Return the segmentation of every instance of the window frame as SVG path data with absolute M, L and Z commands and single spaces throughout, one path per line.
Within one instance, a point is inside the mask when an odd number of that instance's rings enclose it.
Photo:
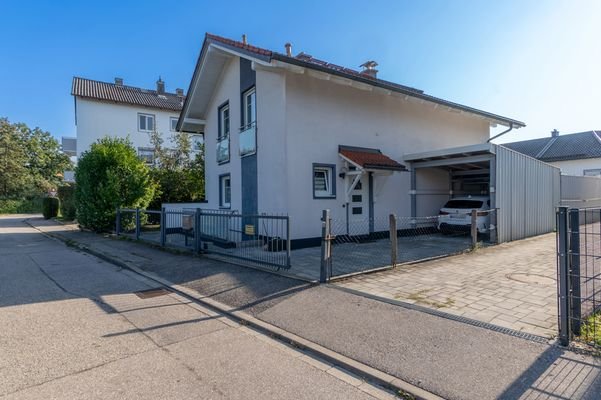
M 231 110 L 229 104 L 229 100 L 220 105 L 218 108 L 218 129 L 217 136 L 218 140 L 225 138 L 229 138 L 231 131 Z M 225 125 L 224 111 L 227 111 L 227 132 L 225 132 Z
M 138 146 L 137 151 L 138 158 L 144 161 L 146 165 L 154 165 L 155 161 L 155 158 L 154 149 L 150 147 L 139 147 Z M 150 155 L 151 159 L 150 162 L 144 155 L 143 157 L 142 153 L 146 153 L 146 155 Z
M 176 117 L 169 117 L 169 127 L 171 132 L 177 132 L 177 128 L 176 130 L 178 119 L 180 118 Z M 175 122 L 175 125 L 172 123 Z
M 219 174 L 219 209 L 231 209 L 231 193 L 232 185 L 231 176 L 230 172 L 225 174 Z M 224 183 L 226 179 L 229 181 L 229 202 L 226 202 L 225 199 L 226 196 Z
M 336 165 L 334 164 L 312 163 L 312 185 L 313 199 L 336 199 Z M 316 191 L 316 184 L 315 173 L 318 169 L 326 172 L 326 183 L 327 191 Z
M 254 85 L 242 92 L 242 118 L 241 131 L 246 129 L 254 123 L 256 124 L 257 118 L 257 112 L 256 89 Z M 252 120 L 249 120 L 248 105 L 248 98 L 250 95 L 254 95 L 253 98 L 254 102 L 251 104 Z
M 150 133 L 155 131 L 156 129 L 156 118 L 155 114 L 143 113 L 139 113 L 137 114 L 138 122 L 137 120 L 138 130 L 139 132 L 143 132 Z M 153 129 L 147 129 L 147 126 L 148 118 L 152 118 L 153 124 Z M 141 129 L 141 117 L 145 117 L 145 125 L 146 125 L 145 129 Z

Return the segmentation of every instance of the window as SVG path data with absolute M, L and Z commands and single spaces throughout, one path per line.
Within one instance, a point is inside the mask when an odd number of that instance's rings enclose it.
M 336 198 L 335 183 L 335 165 L 319 164 L 313 164 L 313 194 L 314 198 Z
M 451 200 L 449 201 L 445 204 L 444 208 L 467 209 L 477 209 L 482 207 L 483 205 L 483 201 L 479 200 L 467 200 L 460 199 L 456 200 Z
M 352 202 L 362 202 L 362 195 L 352 195 Z
M 361 215 L 362 213 L 362 207 L 352 207 L 352 214 L 355 215 Z
M 138 114 L 138 130 L 144 132 L 153 132 L 155 129 L 155 116 L 151 114 Z
M 586 176 L 601 176 L 601 169 L 586 169 L 583 171 L 583 175 Z
M 231 179 L 230 174 L 220 175 L 219 186 L 220 184 L 220 208 L 231 208 Z
M 218 113 L 219 117 L 218 128 L 218 138 L 225 138 L 229 137 L 230 129 L 229 107 L 229 103 L 226 103 L 219 108 Z
M 170 117 L 170 131 L 174 131 L 173 132 L 177 131 L 177 129 L 176 127 L 178 122 L 178 118 L 176 117 Z
M 256 122 L 256 92 L 254 87 L 243 93 L 243 129 Z
M 191 148 L 193 152 L 201 151 L 202 150 L 203 142 L 203 136 L 201 135 L 192 135 L 190 136 L 191 140 Z
M 154 150 L 153 148 L 149 148 L 139 147 L 138 150 L 138 154 L 139 158 L 145 162 L 147 164 L 153 164 L 154 162 Z

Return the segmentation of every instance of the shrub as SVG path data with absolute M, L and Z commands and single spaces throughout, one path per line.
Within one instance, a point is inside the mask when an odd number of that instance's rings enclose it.
M 58 187 L 58 197 L 60 200 L 60 212 L 62 217 L 67 220 L 71 221 L 76 218 L 76 213 L 75 190 L 75 186 L 70 184 Z
M 105 137 L 92 144 L 90 150 L 84 152 L 79 160 L 76 170 L 76 187 L 75 191 L 77 215 L 78 222 L 84 227 L 98 232 L 111 230 L 115 221 L 115 211 L 117 207 L 138 208 L 146 208 L 155 195 L 157 185 L 151 179 L 148 167 L 138 157 L 134 148 L 127 139 Z
M 35 197 L 36 198 L 24 199 L 0 199 L 0 214 L 14 214 L 21 213 L 25 214 L 30 213 L 40 213 L 42 210 L 42 199 Z
M 50 197 L 48 197 L 43 199 L 42 208 L 42 212 L 45 219 L 55 218 L 58 214 L 59 209 L 59 205 L 60 203 L 58 198 Z

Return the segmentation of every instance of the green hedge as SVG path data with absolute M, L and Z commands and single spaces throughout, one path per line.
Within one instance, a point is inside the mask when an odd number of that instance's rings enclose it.
M 42 198 L 34 198 L 32 199 L 0 199 L 0 214 L 17 214 L 40 213 L 42 210 Z
M 75 186 L 68 184 L 69 185 L 60 186 L 58 189 L 58 197 L 60 201 L 60 213 L 62 217 L 66 220 L 71 221 L 75 220 L 76 216 Z
M 48 197 L 43 199 L 43 205 L 42 212 L 45 219 L 48 219 L 53 218 L 58 216 L 58 214 L 60 202 L 58 198 L 50 197 Z

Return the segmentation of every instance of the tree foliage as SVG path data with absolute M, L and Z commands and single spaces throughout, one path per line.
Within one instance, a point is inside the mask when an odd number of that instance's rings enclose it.
M 186 133 L 176 133 L 171 138 L 171 142 L 175 145 L 170 148 L 166 148 L 161 134 L 155 131 L 151 136 L 151 141 L 154 151 L 155 162 L 151 171 L 153 178 L 159 185 L 159 194 L 152 202 L 150 206 L 154 209 L 159 209 L 162 203 L 179 202 L 194 202 L 203 200 L 205 193 L 204 170 L 204 147 L 193 149 L 190 135 Z
M 92 144 L 90 149 L 82 154 L 76 169 L 76 186 L 77 220 L 84 227 L 97 231 L 109 231 L 114 225 L 116 207 L 137 208 L 146 208 L 156 194 L 157 186 L 151 177 L 149 169 L 138 157 L 134 148 L 128 139 L 105 137 Z
M 38 196 L 56 188 L 62 181 L 64 171 L 73 167 L 67 155 L 61 153 L 59 143 L 50 133 L 37 128 L 31 129 L 22 123 L 11 124 L 6 118 L 0 118 L 0 197 L 14 199 Z

